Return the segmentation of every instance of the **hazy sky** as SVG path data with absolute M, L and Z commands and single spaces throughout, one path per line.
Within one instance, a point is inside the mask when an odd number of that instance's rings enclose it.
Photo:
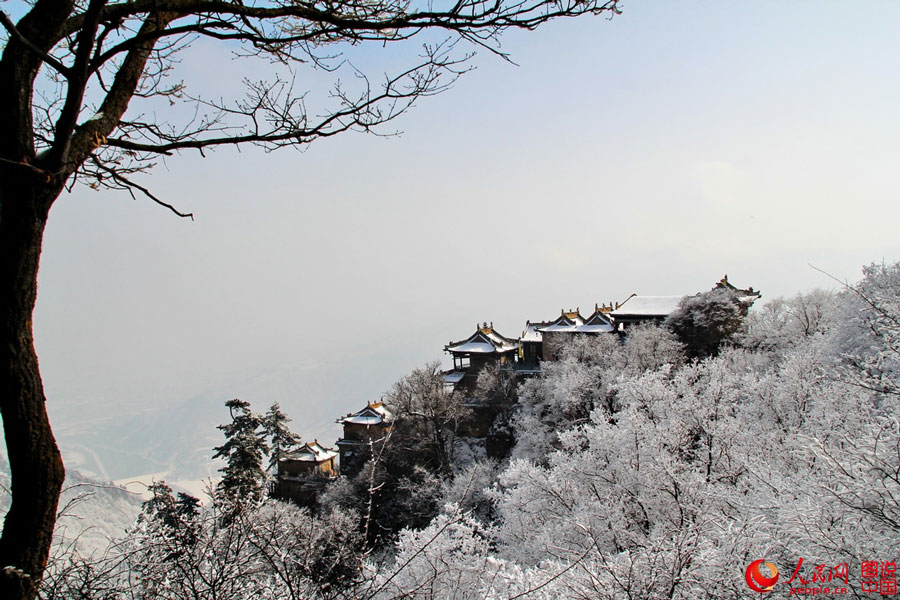
M 863 262 L 900 260 L 898 177 L 900 158 L 900 2 L 682 2 L 630 0 L 619 18 L 560 22 L 534 33 L 516 33 L 503 39 L 518 67 L 484 54 L 450 92 L 425 100 L 395 124 L 404 135 L 386 139 L 350 133 L 313 145 L 304 153 L 220 150 L 203 159 L 193 153 L 170 159 L 145 180 L 158 195 L 197 216 L 193 223 L 126 194 L 77 189 L 54 207 L 45 242 L 35 323 L 38 350 L 51 408 L 113 402 L 123 407 L 180 401 L 213 390 L 266 406 L 274 395 L 292 412 L 298 432 L 309 435 L 323 403 L 334 416 L 378 396 L 411 368 L 442 357 L 443 344 L 469 336 L 478 321 L 492 321 L 505 336 L 518 336 L 526 320 L 546 319 L 576 305 L 588 314 L 595 303 L 622 300 L 630 294 L 685 294 L 708 289 L 726 272 L 734 284 L 759 288 L 767 299 L 834 284 L 808 264 L 853 282 Z M 200 48 L 185 57 L 182 75 L 194 89 L 226 94 L 237 88 L 227 74 L 241 70 L 225 53 Z M 377 73 L 380 58 L 399 65 L 397 52 L 366 50 L 359 60 Z M 319 74 L 301 82 L 322 86 Z

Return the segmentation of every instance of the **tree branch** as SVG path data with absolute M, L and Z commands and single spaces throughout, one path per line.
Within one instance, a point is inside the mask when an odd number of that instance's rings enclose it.
M 179 217 L 194 219 L 193 213 L 184 213 L 179 211 L 172 205 L 163 201 L 151 193 L 147 188 L 136 183 L 127 178 L 113 168 L 107 166 L 97 159 L 92 156 L 92 160 L 97 168 L 108 174 L 116 182 L 125 187 L 129 192 L 133 199 L 137 199 L 133 191 L 134 189 L 138 190 L 148 198 L 171 211 Z
M 148 59 L 153 49 L 153 44 L 147 43 L 132 49 L 127 55 L 117 72 L 114 80 L 97 113 L 78 129 L 72 139 L 70 156 L 67 156 L 67 171 L 74 172 L 93 151 L 104 144 L 108 135 L 118 126 L 141 79 Z M 161 13 L 148 18 L 143 24 L 140 33 L 163 30 L 176 15 Z
M 85 27 L 79 31 L 76 43 L 75 59 L 67 76 L 68 82 L 66 98 L 54 128 L 54 140 L 50 150 L 44 160 L 55 171 L 66 158 L 87 87 L 90 72 L 89 68 L 95 34 L 99 26 L 100 12 L 107 0 L 90 0 L 85 19 Z
M 45 52 L 22 34 L 16 27 L 4 11 L 0 11 L 0 22 L 8 32 L 27 48 L 38 56 L 44 62 L 52 67 L 61 74 L 68 77 L 70 73 L 70 69 L 64 65 L 50 54 Z

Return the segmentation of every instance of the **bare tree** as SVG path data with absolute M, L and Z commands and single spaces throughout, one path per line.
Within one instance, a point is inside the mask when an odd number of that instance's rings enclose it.
M 255 144 L 268 150 L 288 146 L 303 146 L 315 140 L 350 130 L 369 132 L 400 115 L 418 99 L 445 90 L 463 70 L 472 49 L 485 48 L 499 54 L 497 35 L 509 28 L 532 29 L 553 18 L 617 13 L 616 0 L 459 0 L 442 3 L 412 3 L 401 0 L 32 0 L 11 6 L 17 20 L 0 11 L 0 22 L 5 30 L 0 68 L 0 283 L 0 403 L 12 474 L 13 501 L 0 538 L 0 597 L 33 598 L 48 553 L 57 499 L 65 470 L 44 409 L 44 392 L 33 345 L 32 322 L 39 259 L 47 216 L 58 195 L 79 180 L 95 187 L 128 190 L 190 217 L 154 194 L 134 176 L 148 170 L 160 157 L 188 149 L 202 150 L 223 145 Z M 222 49 L 284 67 L 289 74 L 301 66 L 329 70 L 342 67 L 341 49 L 352 44 L 392 44 L 421 36 L 426 42 L 417 62 L 376 82 L 354 69 L 359 86 L 352 89 L 337 83 L 330 94 L 331 105 L 308 111 L 305 93 L 294 89 L 290 76 L 275 77 L 272 81 L 246 81 L 244 99 L 216 100 L 201 97 L 173 78 L 176 54 L 200 40 L 221 44 Z M 461 41 L 469 50 L 453 51 Z
M 443 382 L 439 362 L 430 362 L 422 368 L 416 369 L 395 384 L 384 398 L 396 415 L 395 430 L 402 431 L 403 435 L 395 435 L 391 448 L 416 464 L 424 465 L 429 471 L 446 475 L 451 472 L 454 452 L 460 423 L 469 416 L 470 412 L 464 405 L 460 396 L 448 390 Z

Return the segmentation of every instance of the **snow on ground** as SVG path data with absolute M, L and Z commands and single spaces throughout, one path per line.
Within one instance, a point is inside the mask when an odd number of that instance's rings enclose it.
M 74 546 L 81 555 L 86 556 L 104 551 L 112 540 L 122 537 L 128 528 L 132 527 L 140 511 L 143 500 L 139 496 L 111 482 L 107 483 L 98 482 L 75 471 L 70 471 L 67 475 L 59 505 L 59 517 L 56 525 L 54 543 L 63 547 Z
M 170 471 L 161 471 L 153 473 L 149 473 L 121 479 L 113 482 L 138 497 L 143 501 L 150 498 L 149 485 L 165 481 L 175 492 L 183 492 L 198 498 L 204 505 L 210 501 L 209 491 L 215 486 L 217 478 L 189 479 L 169 480 Z

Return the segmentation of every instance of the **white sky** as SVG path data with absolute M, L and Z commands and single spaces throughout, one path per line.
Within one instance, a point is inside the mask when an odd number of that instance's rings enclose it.
M 405 134 L 389 139 L 350 134 L 315 144 L 303 153 L 220 150 L 203 159 L 193 153 L 172 159 L 145 181 L 161 197 L 196 215 L 193 223 L 128 195 L 79 189 L 56 204 L 46 236 L 35 328 L 51 410 L 113 402 L 122 407 L 179 401 L 216 389 L 226 398 L 240 395 L 262 409 L 277 398 L 292 415 L 298 431 L 311 439 L 326 412 L 330 419 L 380 395 L 409 369 L 441 357 L 443 344 L 469 336 L 478 321 L 492 321 L 502 334 L 515 338 L 528 320 L 553 318 L 564 307 L 590 312 L 594 303 L 621 300 L 633 292 L 654 295 L 690 293 L 710 288 L 725 272 L 736 285 L 752 285 L 770 298 L 834 284 L 808 264 L 853 282 L 864 262 L 899 260 L 900 101 L 900 2 L 625 1 L 622 17 L 561 22 L 539 31 L 506 36 L 504 46 L 520 67 L 483 54 L 450 92 L 424 100 L 396 124 Z M 199 47 L 182 65 L 189 86 L 224 94 L 233 89 L 228 58 Z M 377 68 L 381 55 L 364 54 L 358 60 Z M 344 373 L 313 384 L 315 373 Z

